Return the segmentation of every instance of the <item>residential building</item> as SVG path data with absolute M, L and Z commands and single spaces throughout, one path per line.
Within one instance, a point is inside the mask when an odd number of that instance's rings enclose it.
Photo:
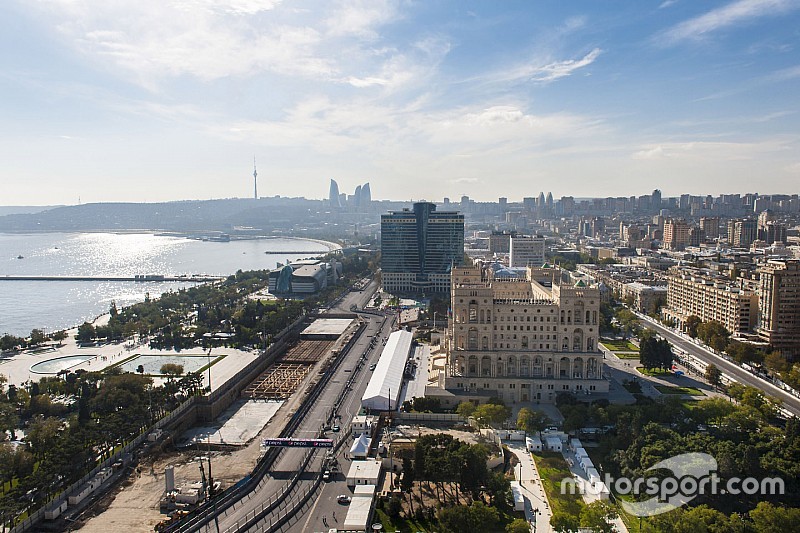
M 744 287 L 742 283 L 734 281 L 712 272 L 692 267 L 674 267 L 668 275 L 667 305 L 662 308 L 662 314 L 665 318 L 675 320 L 676 326 L 685 331 L 685 322 L 688 317 L 693 315 L 705 322 L 713 320 L 719 322 L 734 335 L 750 333 L 755 329 L 758 312 L 758 296 L 755 292 Z
M 757 237 L 757 221 L 754 219 L 745 219 L 743 220 L 730 220 L 728 223 L 728 244 L 733 247 L 749 247 Z
M 642 313 L 649 314 L 655 311 L 659 305 L 666 302 L 668 289 L 666 285 L 658 285 L 646 284 L 639 282 L 633 282 L 622 285 L 621 294 L 624 300 L 630 299 L 632 303 L 633 308 Z
M 545 261 L 545 249 L 546 239 L 541 236 L 525 237 L 519 236 L 510 238 L 510 249 L 509 266 L 514 267 L 541 266 Z
M 720 219 L 717 217 L 702 217 L 701 216 L 699 226 L 707 240 L 714 241 L 719 237 L 720 231 Z
M 800 260 L 789 260 L 783 261 L 771 260 L 758 269 L 759 277 L 759 318 L 757 332 L 762 338 L 789 359 L 796 359 L 800 354 Z
M 450 270 L 452 266 L 462 264 L 464 255 L 464 215 L 454 211 L 436 211 L 436 204 L 425 202 L 414 203 L 412 209 L 405 209 L 388 213 L 381 216 L 381 273 L 383 287 L 388 293 L 447 292 L 450 288 Z
M 602 372 L 602 354 L 598 351 L 600 292 L 597 286 L 588 286 L 581 280 L 572 284 L 560 268 L 545 265 L 541 267 L 528 267 L 525 279 L 494 278 L 489 270 L 478 266 L 454 268 L 451 285 L 451 315 L 445 340 L 446 368 L 439 376 L 439 388 L 428 387 L 426 395 L 439 397 L 444 405 L 453 406 L 465 400 L 481 400 L 495 395 L 509 404 L 553 403 L 559 392 L 591 395 L 608 393 L 608 383 Z
M 668 219 L 664 221 L 663 232 L 663 248 L 670 250 L 682 250 L 690 243 L 690 228 L 686 221 L 681 219 Z

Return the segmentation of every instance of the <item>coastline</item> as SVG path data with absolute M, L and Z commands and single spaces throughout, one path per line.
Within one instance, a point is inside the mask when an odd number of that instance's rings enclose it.
M 77 281 L 50 281 L 33 279 L 26 281 L 7 281 L 18 285 L 7 285 L 0 301 L 11 310 L 0 322 L 0 335 L 7 333 L 27 338 L 34 327 L 49 332 L 70 328 L 107 311 L 109 302 L 114 299 L 117 304 L 127 306 L 143 299 L 143 294 L 148 291 L 155 296 L 171 289 L 176 290 L 185 280 L 165 281 L 161 283 L 155 278 L 139 285 L 140 280 L 126 281 L 105 280 L 94 282 L 89 279 Z M 182 244 L 196 241 L 187 233 L 172 232 L 168 235 L 177 251 L 170 254 L 166 268 L 153 261 L 125 272 L 125 278 L 135 274 L 175 276 L 202 274 L 226 277 L 240 270 L 273 270 L 277 262 L 285 262 L 285 258 L 297 259 L 335 253 L 343 247 L 338 243 L 310 237 L 253 235 L 232 239 L 230 243 L 222 242 L 188 244 Z M 40 276 L 79 276 L 85 269 L 83 254 L 70 255 L 66 242 L 85 236 L 106 234 L 112 243 L 116 234 L 120 240 L 133 235 L 142 236 L 137 240 L 149 244 L 151 237 L 160 234 L 151 230 L 121 231 L 70 231 L 0 232 L 7 244 L 3 248 L 10 261 L 2 272 L 10 276 L 30 274 Z M 316 248 L 307 252 L 285 254 L 280 250 L 263 256 L 268 248 L 301 249 Z M 116 276 L 113 263 L 109 260 L 110 267 L 98 269 L 103 275 Z M 36 246 L 25 249 L 17 248 L 27 242 L 41 242 L 41 254 Z M 210 258 L 204 263 L 192 262 L 203 258 Z M 17 255 L 25 256 L 25 261 L 17 261 Z M 170 269 L 174 256 L 177 266 Z M 194 250 L 183 256 L 181 250 Z M 154 247 L 163 247 L 154 240 Z M 292 244 L 306 241 L 305 245 Z M 29 259 L 36 263 L 28 266 Z M 124 266 L 132 263 L 117 263 Z M 42 312 L 33 312 L 36 307 Z
M 190 232 L 178 231 L 169 231 L 150 229 L 102 229 L 68 230 L 62 231 L 49 229 L 43 230 L 27 229 L 25 230 L 0 230 L 0 235 L 32 235 L 55 234 L 112 234 L 125 235 L 148 234 L 156 236 L 164 236 L 191 239 L 193 235 L 226 233 L 219 230 L 206 230 Z M 328 247 L 330 251 L 342 250 L 342 246 L 338 243 L 312 237 L 304 237 L 288 235 L 240 234 L 229 234 L 232 240 L 240 241 L 249 240 L 276 240 L 281 239 L 314 242 Z

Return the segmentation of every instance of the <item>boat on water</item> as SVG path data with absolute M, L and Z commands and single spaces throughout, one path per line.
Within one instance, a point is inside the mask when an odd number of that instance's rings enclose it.
M 24 259 L 24 256 L 23 255 L 19 255 L 18 254 L 17 259 Z

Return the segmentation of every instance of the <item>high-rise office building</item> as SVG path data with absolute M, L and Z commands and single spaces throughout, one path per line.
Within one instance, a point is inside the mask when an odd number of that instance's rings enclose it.
M 436 211 L 436 204 L 425 202 L 414 203 L 413 209 L 405 209 L 381 215 L 381 264 L 383 289 L 390 293 L 444 292 L 450 291 L 450 271 L 452 266 L 457 266 L 463 264 L 464 248 L 464 215 L 454 211 Z
M 337 182 L 333 179 L 331 179 L 330 182 L 329 194 L 329 198 L 330 206 L 336 208 L 341 207 L 340 200 L 340 194 Z

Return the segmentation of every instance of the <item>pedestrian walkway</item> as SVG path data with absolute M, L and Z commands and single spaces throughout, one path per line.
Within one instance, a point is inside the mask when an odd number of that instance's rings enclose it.
M 505 441 L 506 446 L 520 461 L 515 470 L 515 474 L 520 483 L 526 501 L 525 510 L 526 518 L 532 526 L 531 531 L 538 533 L 550 533 L 552 529 L 550 523 L 552 512 L 537 469 L 531 455 L 525 446 L 525 442 L 513 441 Z

